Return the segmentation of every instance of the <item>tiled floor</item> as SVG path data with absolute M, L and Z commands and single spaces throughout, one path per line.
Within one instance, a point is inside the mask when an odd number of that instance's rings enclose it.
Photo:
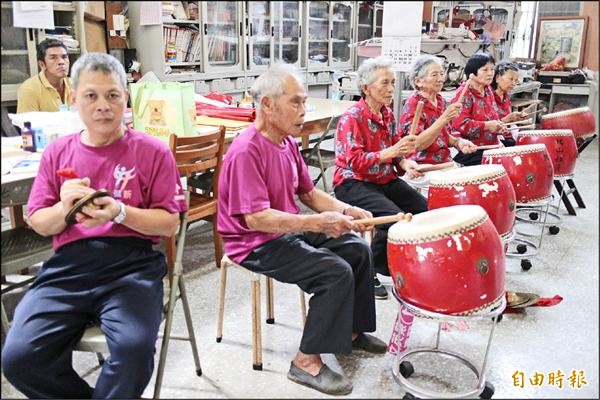
M 506 286 L 509 290 L 537 293 L 543 297 L 562 296 L 564 300 L 554 307 L 529 307 L 524 315 L 507 314 L 497 326 L 493 339 L 486 378 L 496 387 L 495 398 L 598 398 L 599 325 L 598 240 L 598 140 L 582 154 L 578 162 L 575 180 L 587 205 L 587 209 L 577 209 L 578 216 L 563 216 L 560 233 L 555 236 L 545 235 L 541 253 L 533 259 L 533 269 L 522 272 L 517 259 L 507 259 Z M 216 310 L 219 271 L 211 264 L 205 264 L 186 275 L 203 372 L 201 378 L 195 375 L 192 357 L 187 342 L 171 341 L 161 398 L 189 398 L 242 397 L 255 398 L 326 397 L 315 391 L 291 382 L 286 377 L 290 362 L 298 347 L 301 334 L 301 318 L 297 287 L 275 283 L 275 325 L 262 324 L 264 371 L 252 371 L 251 359 L 250 285 L 243 274 L 233 270 L 229 272 L 223 342 L 216 343 Z M 357 353 L 345 356 L 326 355 L 325 360 L 335 369 L 344 371 L 354 382 L 354 391 L 347 397 L 366 398 L 396 398 L 404 396 L 404 390 L 393 379 L 391 371 L 394 360 L 390 355 L 376 356 Z M 428 356 L 414 361 L 417 371 L 413 377 L 428 388 L 446 391 L 463 390 L 473 385 L 475 378 L 466 368 L 452 361 Z M 454 325 L 449 332 L 442 332 L 442 346 L 480 360 L 491 322 L 487 320 L 469 322 L 470 330 L 460 330 Z M 387 341 L 391 333 L 397 310 L 397 302 L 391 298 L 377 302 L 377 336 Z M 434 339 L 435 327 L 431 321 L 416 319 L 408 346 L 431 345 Z M 75 366 L 93 384 L 98 374 L 95 355 L 87 353 L 75 353 Z M 2 398 L 23 397 L 2 377 Z M 586 384 L 568 381 L 573 371 L 583 374 Z M 174 330 L 184 329 L 181 312 L 178 308 Z M 558 388 L 559 380 L 549 381 L 559 370 L 563 373 L 562 388 Z M 144 397 L 152 397 L 154 377 L 145 392 Z M 534 374 L 545 378 L 536 384 Z M 391 280 L 382 280 L 390 289 Z

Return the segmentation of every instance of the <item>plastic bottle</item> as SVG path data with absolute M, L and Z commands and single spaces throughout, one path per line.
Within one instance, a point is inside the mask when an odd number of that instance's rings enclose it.
M 33 129 L 34 133 L 35 143 L 37 151 L 42 151 L 46 147 L 48 143 L 47 142 L 46 136 L 42 129 L 43 128 L 38 127 Z
M 34 132 L 31 127 L 31 122 L 27 121 L 24 124 L 24 128 L 21 132 L 21 136 L 23 141 L 23 150 L 32 152 L 36 152 L 35 137 Z

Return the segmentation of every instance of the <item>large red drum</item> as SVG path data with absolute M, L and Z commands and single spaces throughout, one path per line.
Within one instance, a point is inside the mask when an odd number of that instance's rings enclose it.
M 516 196 L 508 175 L 502 165 L 475 165 L 456 169 L 440 173 L 431 179 L 428 194 L 428 206 L 430 210 L 454 205 L 467 204 L 473 204 L 482 206 L 494 224 L 499 234 L 504 238 L 510 236 L 515 222 L 515 210 Z
M 583 139 L 596 133 L 596 121 L 593 113 L 589 107 L 579 107 L 581 108 L 576 108 L 552 113 L 541 116 L 541 129 L 572 129 L 576 139 Z
M 514 189 L 517 203 L 533 203 L 546 200 L 550 197 L 552 191 L 553 179 L 553 166 L 548 152 L 544 144 L 532 144 L 530 145 L 519 145 L 515 146 L 489 150 L 484 150 L 482 158 L 482 164 L 502 164 L 510 179 Z
M 496 229 L 483 208 L 477 205 L 459 205 L 429 211 L 415 215 L 410 222 L 398 222 L 388 230 L 388 263 L 393 281 L 398 294 L 406 302 L 424 310 L 449 315 L 469 315 L 486 311 L 500 304 L 505 291 L 505 259 L 503 245 Z
M 539 130 L 521 131 L 516 141 L 517 145 L 534 144 L 544 144 L 550 156 L 554 171 L 554 177 L 560 177 L 571 176 L 574 172 L 578 153 L 576 141 L 573 132 L 569 129 L 561 129 L 559 130 Z

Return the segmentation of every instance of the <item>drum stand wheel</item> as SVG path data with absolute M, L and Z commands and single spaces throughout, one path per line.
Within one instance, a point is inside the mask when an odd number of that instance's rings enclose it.
M 528 271 L 532 266 L 531 258 L 537 254 L 542 244 L 543 237 L 548 220 L 549 215 L 552 219 L 552 224 L 549 228 L 550 234 L 555 234 L 559 232 L 559 228 L 553 224 L 560 223 L 560 216 L 549 211 L 550 205 L 554 197 L 550 196 L 547 198 L 536 202 L 522 203 L 517 203 L 517 207 L 516 220 L 526 224 L 541 225 L 541 231 L 537 234 L 528 233 L 519 231 L 515 228 L 512 235 L 509 240 L 505 240 L 505 242 L 515 242 L 515 251 L 507 251 L 505 255 L 509 258 L 516 258 L 521 259 L 520 265 L 523 271 Z M 537 243 L 533 240 L 537 238 Z
M 405 307 L 410 313 L 417 317 L 439 320 L 435 347 L 419 347 L 398 353 L 392 367 L 392 374 L 397 383 L 405 390 L 404 399 L 428 398 L 468 398 L 479 397 L 485 399 L 491 399 L 495 390 L 493 385 L 485 380 L 485 371 L 495 327 L 507 304 L 505 296 L 501 297 L 500 304 L 489 310 L 478 314 L 462 316 L 446 315 L 427 311 L 405 302 L 398 295 L 395 286 L 391 290 L 399 305 L 399 313 L 401 307 Z M 476 387 L 461 392 L 439 392 L 428 389 L 411 382 L 409 378 L 418 370 L 408 358 L 413 355 L 427 353 L 439 356 L 441 360 L 453 359 L 458 361 L 471 370 L 478 380 Z M 490 319 L 492 323 L 482 364 L 479 368 L 476 363 L 462 354 L 440 347 L 440 338 L 442 321 L 466 322 L 475 319 Z

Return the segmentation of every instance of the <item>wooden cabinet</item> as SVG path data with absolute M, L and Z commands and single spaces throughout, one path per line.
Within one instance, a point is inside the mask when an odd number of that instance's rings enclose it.
M 18 88 L 22 82 L 39 72 L 37 61 L 37 52 L 36 45 L 47 37 L 52 32 L 40 29 L 14 27 L 13 18 L 12 2 L 1 1 L 2 36 L 1 40 L 2 72 L 2 103 L 16 104 Z M 69 45 L 69 57 L 72 65 L 79 55 L 85 52 L 85 44 L 83 14 L 80 2 L 53 2 L 53 10 L 55 26 L 55 32 L 69 32 L 75 41 Z

